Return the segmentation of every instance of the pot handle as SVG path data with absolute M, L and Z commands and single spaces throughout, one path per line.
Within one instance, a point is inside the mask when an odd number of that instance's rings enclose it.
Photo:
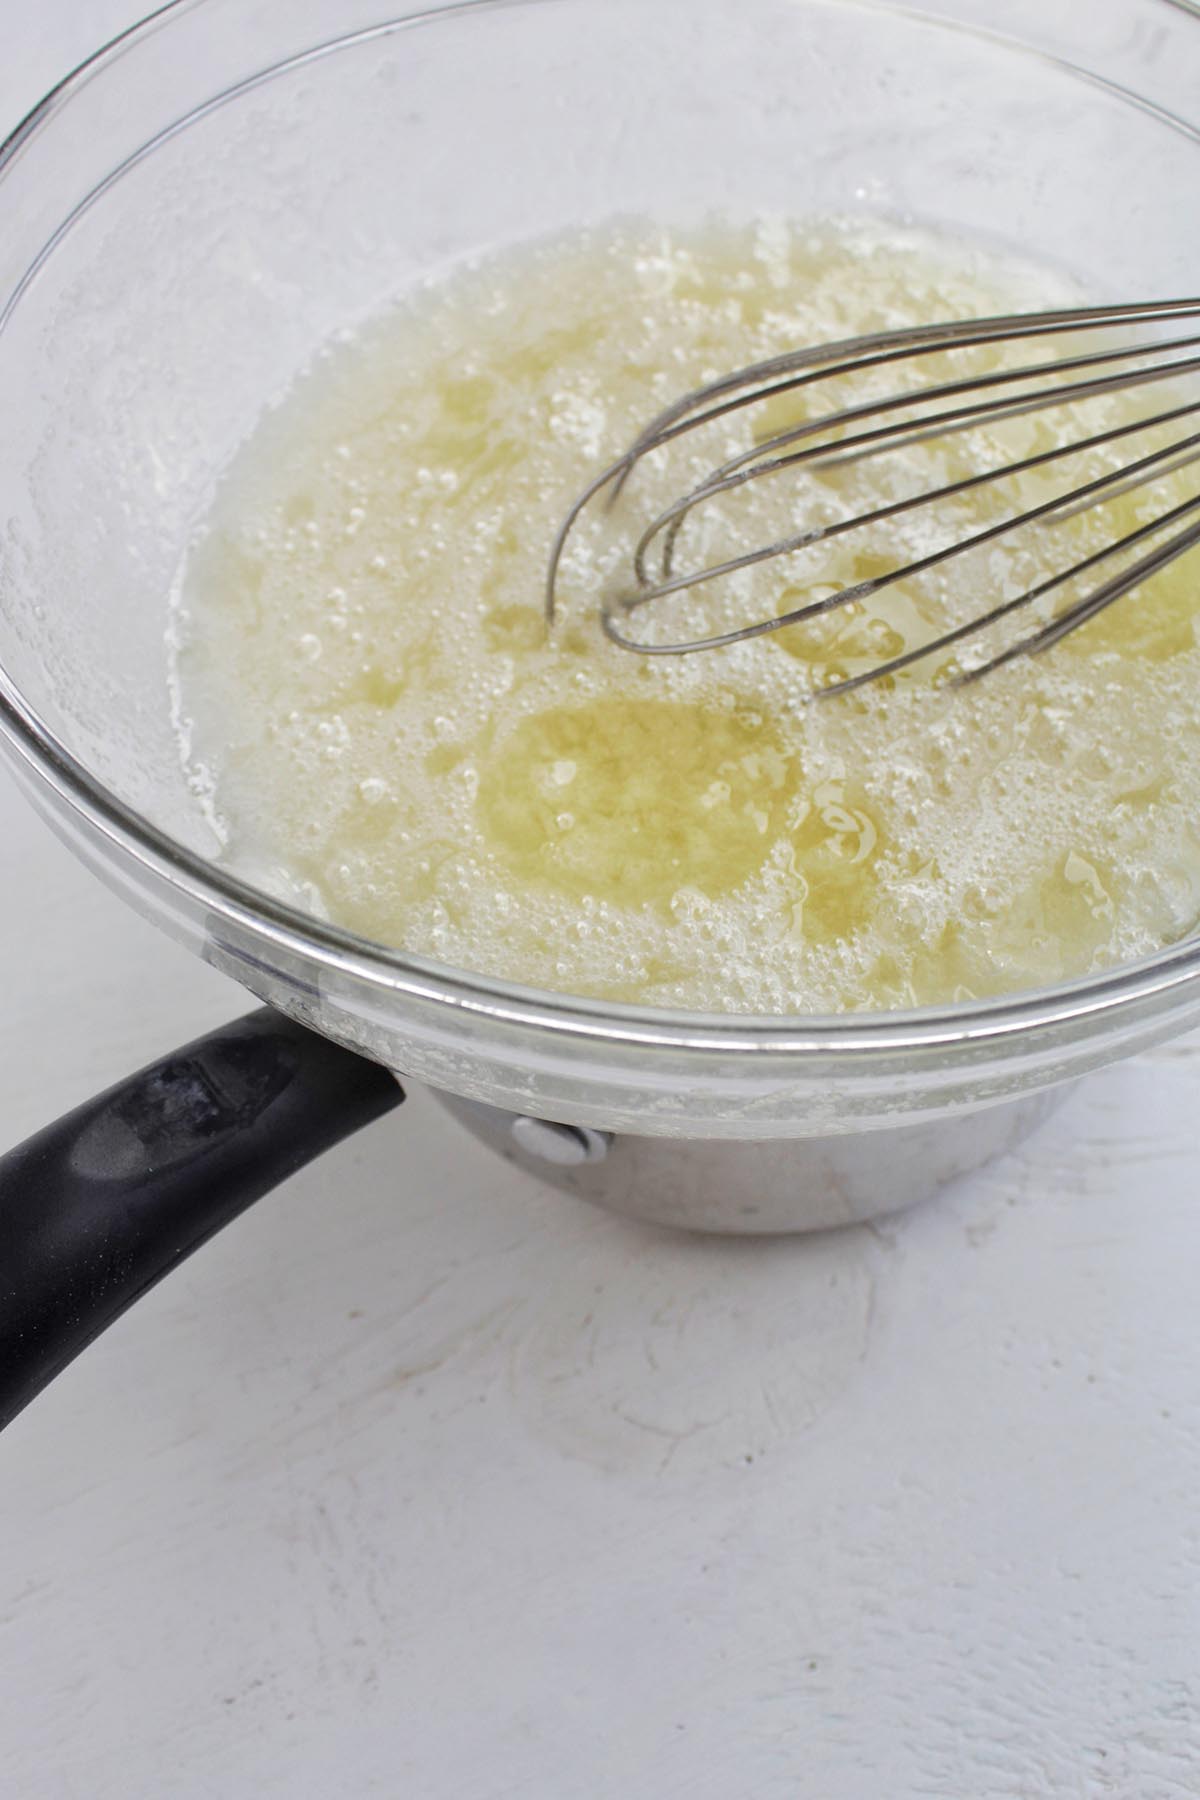
M 169 1054 L 51 1125 L 0 1159 L 0 1428 L 7 1424 L 70 1360 L 142 1294 L 245 1208 L 315 1157 L 404 1100 L 403 1089 L 388 1071 L 265 1006 Z

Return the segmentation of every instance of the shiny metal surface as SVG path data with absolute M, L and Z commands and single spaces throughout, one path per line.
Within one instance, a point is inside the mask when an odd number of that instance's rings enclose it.
M 585 1127 L 561 1123 L 522 1114 L 512 1119 L 509 1126 L 509 1136 L 525 1158 L 557 1168 L 574 1168 L 601 1162 L 607 1157 L 614 1134 Z
M 1072 431 L 1050 447 L 821 525 L 792 520 L 801 529 L 723 560 L 677 571 L 678 540 L 690 517 L 714 500 L 766 479 L 870 458 L 999 420 L 1066 408 L 1103 394 L 1166 382 L 1176 384 L 1200 370 L 1197 335 L 1110 342 L 1081 355 L 1076 334 L 1200 319 L 1200 300 L 1181 299 L 932 323 L 803 348 L 733 371 L 682 396 L 652 419 L 624 454 L 600 473 L 570 507 L 551 549 L 545 596 L 546 621 L 555 623 L 557 574 L 576 521 L 601 494 L 615 501 L 642 460 L 733 413 L 805 389 L 804 418 L 723 462 L 648 522 L 633 546 L 628 590 L 599 602 L 604 631 L 619 646 L 645 656 L 677 656 L 754 639 L 842 608 L 990 542 L 1020 533 L 1031 525 L 1095 507 L 1200 458 L 1200 433 L 1186 429 L 1200 411 L 1196 395 L 1098 432 Z M 706 636 L 649 642 L 630 636 L 622 620 L 655 602 L 918 510 L 931 512 L 970 491 L 1011 480 L 1090 451 L 1118 445 L 1123 461 L 1084 482 L 1068 477 L 1060 495 L 962 537 L 948 515 L 950 542 L 879 575 L 764 619 Z M 1200 543 L 1200 490 L 1082 559 L 1053 568 L 1044 579 L 962 624 L 816 691 L 824 699 L 879 680 L 944 649 L 952 649 L 1083 576 L 1084 592 L 1039 626 L 951 677 L 951 686 L 973 681 L 1019 656 L 1044 651 Z M 920 378 L 921 363 L 954 350 L 1047 340 L 1050 354 L 1039 360 L 947 380 Z M 852 381 L 882 367 L 896 370 L 898 391 L 820 410 L 819 383 Z M 1094 586 L 1093 571 L 1134 550 L 1137 557 Z M 1152 434 L 1170 428 L 1165 445 Z
M 602 1158 L 569 1163 L 545 1156 L 544 1143 L 569 1127 L 519 1116 L 442 1091 L 435 1096 L 462 1126 L 510 1162 L 568 1194 L 625 1215 L 676 1229 L 730 1235 L 797 1233 L 859 1223 L 910 1207 L 1021 1143 L 1051 1115 L 1073 1089 L 1069 1083 L 998 1105 L 935 1121 L 835 1136 L 737 1142 L 667 1139 L 624 1134 L 609 1136 Z

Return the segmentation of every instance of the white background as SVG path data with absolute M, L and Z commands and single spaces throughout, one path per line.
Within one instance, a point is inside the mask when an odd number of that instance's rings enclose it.
M 1022 1154 L 899 1221 L 821 1239 L 725 1245 L 668 1238 L 577 1207 L 489 1159 L 419 1098 L 260 1205 L 132 1311 L 0 1438 L 0 1794 L 10 1800 L 222 1800 L 383 1795 L 411 1800 L 1011 1800 L 1200 1796 L 1200 1195 L 1200 1043 L 1191 1039 L 1092 1080 Z M 0 782 L 0 1143 L 9 1143 L 156 1053 L 245 1008 L 245 997 L 131 916 L 75 865 Z M 0 0 L 0 125 L 5 127 L 79 56 L 136 15 L 128 0 Z

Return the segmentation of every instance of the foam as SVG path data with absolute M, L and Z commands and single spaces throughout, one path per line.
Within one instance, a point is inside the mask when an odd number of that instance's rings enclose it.
M 578 489 L 656 410 L 697 381 L 802 342 L 1070 299 L 1058 278 L 897 228 L 775 223 L 686 235 L 626 224 L 493 259 L 407 300 L 388 318 L 324 351 L 238 455 L 183 572 L 173 638 L 186 760 L 219 814 L 230 863 L 367 935 L 459 965 L 571 992 L 732 1011 L 819 1011 L 929 1002 L 1049 982 L 1140 954 L 1191 929 L 1200 913 L 1200 654 L 1194 642 L 1195 565 L 1185 562 L 1038 661 L 1022 661 L 968 691 L 938 692 L 926 663 L 892 686 L 812 707 L 809 688 L 1028 585 L 1045 567 L 1047 540 L 1006 541 L 815 625 L 699 657 L 640 659 L 608 645 L 595 624 L 596 597 L 616 578 L 629 535 L 600 516 L 586 521 L 563 566 L 564 618 L 548 644 L 539 619 L 545 560 L 557 521 Z M 886 541 L 847 542 L 663 604 L 647 631 L 721 629 L 937 547 L 946 523 L 921 511 L 891 524 Z M 783 517 L 810 520 L 906 491 L 914 472 L 898 456 L 753 494 L 698 526 L 689 555 L 762 541 Z M 1017 421 L 921 452 L 936 480 L 1049 439 L 1055 421 Z M 750 440 L 739 418 L 669 467 L 644 467 L 629 507 L 643 521 L 693 476 Z M 1106 522 L 1088 515 L 1051 528 L 1075 557 L 1100 541 Z M 1005 500 L 989 489 L 959 507 L 967 530 L 1000 516 Z M 1049 495 L 1048 478 L 1027 478 L 1022 503 Z M 1114 419 L 1136 402 L 1110 399 L 1092 416 Z

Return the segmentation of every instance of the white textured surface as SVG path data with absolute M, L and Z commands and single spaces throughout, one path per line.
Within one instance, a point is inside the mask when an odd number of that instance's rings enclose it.
M 425 1800 L 1011 1800 L 1169 1800 L 1200 1794 L 1200 1349 L 1194 1291 L 1200 1259 L 1200 1045 L 1194 1039 L 1093 1080 L 1022 1155 L 886 1228 L 783 1244 L 676 1241 L 573 1206 L 495 1164 L 419 1099 L 252 1211 L 126 1317 L 0 1439 L 0 1792 L 6 1800 L 329 1800 L 374 1794 Z M 10 1142 L 145 1058 L 242 1008 L 242 995 L 134 919 L 72 863 L 4 784 L 0 789 L 0 1142 Z M 89 44 L 133 15 L 127 0 L 3 0 L 0 123 L 6 123 Z

